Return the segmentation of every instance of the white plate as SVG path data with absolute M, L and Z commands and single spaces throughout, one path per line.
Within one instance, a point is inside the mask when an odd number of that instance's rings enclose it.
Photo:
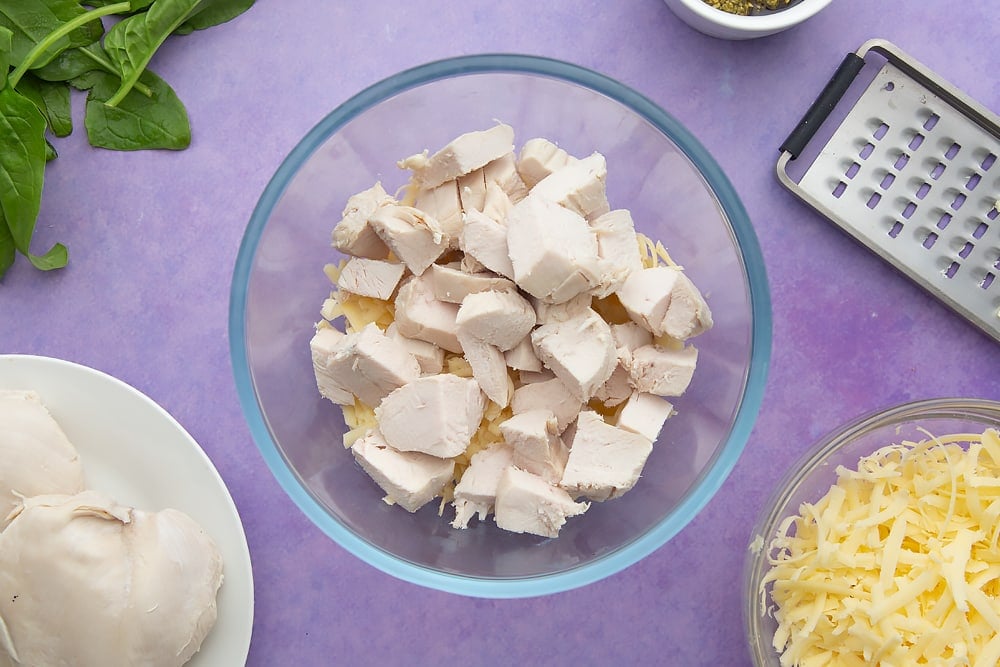
M 121 502 L 150 512 L 170 507 L 183 511 L 200 523 L 216 542 L 224 559 L 224 581 L 218 596 L 218 621 L 200 650 L 188 664 L 192 667 L 244 666 L 248 654 L 253 620 L 253 588 L 251 564 L 245 534 L 234 502 L 213 464 L 196 442 L 165 410 L 139 391 L 121 381 L 93 369 L 65 361 L 38 356 L 0 355 L 0 389 L 35 390 L 80 453 L 87 486 L 107 493 Z

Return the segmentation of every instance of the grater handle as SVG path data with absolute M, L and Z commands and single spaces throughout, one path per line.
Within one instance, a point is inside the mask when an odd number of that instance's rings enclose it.
M 831 78 L 797 125 L 781 145 L 780 152 L 789 154 L 791 159 L 795 159 L 805 147 L 845 93 L 864 65 L 864 58 L 852 52 L 847 54 Z

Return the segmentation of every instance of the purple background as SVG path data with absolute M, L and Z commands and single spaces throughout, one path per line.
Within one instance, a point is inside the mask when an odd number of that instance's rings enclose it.
M 994 112 L 1000 111 L 1000 80 L 996 74 L 1000 28 L 994 0 L 913 4 L 907 0 L 836 0 L 817 17 L 786 33 L 746 43 L 708 39 L 677 19 L 660 0 L 457 3 L 263 1 L 229 24 L 167 42 L 151 65 L 175 88 L 190 113 L 194 141 L 186 152 L 117 153 L 89 148 L 82 125 L 82 97 L 74 97 L 75 133 L 55 143 L 61 156 L 48 167 L 35 251 L 62 240 L 70 249 L 71 264 L 66 270 L 43 275 L 21 258 L 0 285 L 0 352 L 41 354 L 83 363 L 119 377 L 149 395 L 179 420 L 213 459 L 241 511 L 254 565 L 256 611 L 249 665 L 381 662 L 430 664 L 456 658 L 463 663 L 749 665 L 740 616 L 740 573 L 754 516 L 786 466 L 820 435 L 861 413 L 903 401 L 949 395 L 1000 399 L 1000 347 L 782 190 L 773 175 L 778 146 L 845 54 L 874 36 L 891 40 Z M 250 437 L 235 394 L 227 340 L 228 286 L 244 226 L 271 174 L 304 133 L 336 106 L 366 86 L 410 66 L 453 55 L 506 51 L 550 56 L 595 69 L 639 90 L 684 123 L 720 163 L 744 201 L 761 243 L 773 296 L 773 359 L 760 417 L 744 453 L 722 490 L 674 540 L 628 570 L 579 590 L 537 599 L 501 601 L 462 598 L 397 581 L 352 557 L 312 526 L 277 486 Z

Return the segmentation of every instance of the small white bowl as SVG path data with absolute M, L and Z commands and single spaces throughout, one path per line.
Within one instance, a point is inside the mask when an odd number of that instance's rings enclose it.
M 680 18 L 692 27 L 707 35 L 724 39 L 739 40 L 756 38 L 774 34 L 795 26 L 816 14 L 827 6 L 832 0 L 800 0 L 787 8 L 768 14 L 749 16 L 742 16 L 729 13 L 711 6 L 702 0 L 664 0 L 665 4 Z

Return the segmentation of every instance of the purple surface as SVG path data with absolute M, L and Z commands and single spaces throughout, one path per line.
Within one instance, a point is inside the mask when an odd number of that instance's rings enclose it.
M 35 251 L 60 240 L 70 248 L 71 264 L 63 271 L 42 275 L 21 258 L 0 285 L 0 351 L 61 357 L 109 372 L 145 392 L 177 418 L 212 457 L 241 511 L 253 559 L 257 605 L 250 665 L 386 662 L 428 664 L 456 658 L 469 663 L 662 663 L 681 665 L 747 665 L 740 612 L 740 573 L 753 519 L 783 469 L 819 435 L 862 413 L 905 400 L 952 395 L 1000 399 L 1000 347 L 783 191 L 772 174 L 778 146 L 846 52 L 875 36 L 891 40 L 993 111 L 1000 110 L 995 48 L 1000 32 L 993 0 L 930 4 L 916 12 L 907 1 L 835 2 L 810 22 L 780 35 L 744 43 L 714 40 L 692 31 L 657 0 L 618 2 L 510 2 L 449 5 L 447 16 L 429 3 L 346 3 L 262 0 L 245 15 L 224 26 L 168 42 L 152 64 L 187 104 L 195 140 L 183 153 L 116 153 L 89 148 L 82 127 L 82 98 L 75 98 L 76 132 L 56 145 L 61 157 L 49 166 Z M 252 442 L 238 403 L 229 362 L 227 320 L 230 277 L 244 226 L 268 179 L 299 138 L 335 106 L 369 84 L 412 65 L 453 55 L 500 51 L 545 55 L 590 67 L 630 85 L 664 107 L 696 135 L 727 172 L 754 222 L 769 274 L 774 310 L 772 366 L 760 417 L 743 456 L 719 493 L 679 536 L 639 564 L 587 588 L 538 599 L 507 601 L 468 599 L 401 583 L 348 555 L 310 524 L 278 487 Z

